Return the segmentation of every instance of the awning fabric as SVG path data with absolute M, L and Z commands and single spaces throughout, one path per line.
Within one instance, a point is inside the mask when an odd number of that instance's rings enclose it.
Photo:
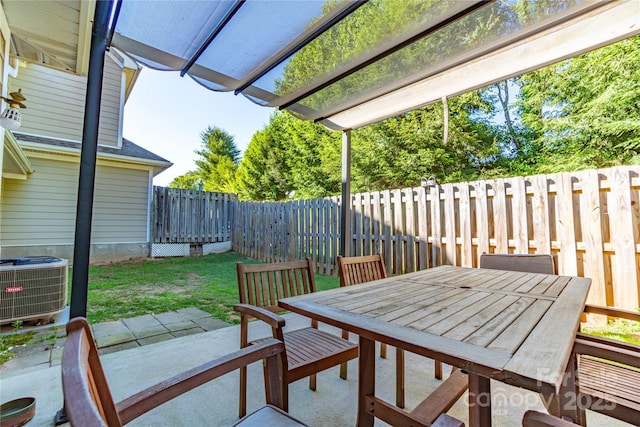
M 335 130 L 353 129 L 439 100 L 444 96 L 454 96 L 640 33 L 640 1 L 592 1 L 568 0 L 547 2 L 514 0 L 491 1 L 451 0 L 324 0 L 173 1 L 169 2 L 122 0 L 115 15 L 112 44 L 147 67 L 184 72 L 209 89 L 241 93 L 260 105 L 285 108 L 304 119 L 316 120 Z

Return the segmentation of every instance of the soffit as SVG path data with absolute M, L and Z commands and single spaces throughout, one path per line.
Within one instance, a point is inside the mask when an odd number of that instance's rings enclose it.
M 17 1 L 13 0 L 3 0 L 2 5 L 12 34 L 11 55 L 16 58 L 30 62 L 34 62 L 81 75 L 87 75 L 91 35 L 91 28 L 95 7 L 95 1 L 78 0 Z

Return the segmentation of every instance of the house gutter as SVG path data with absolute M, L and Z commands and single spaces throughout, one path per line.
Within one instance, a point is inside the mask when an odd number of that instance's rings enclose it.
M 98 139 L 98 133 L 105 55 L 107 44 L 109 22 L 112 6 L 112 0 L 98 0 L 96 4 L 92 32 L 84 116 L 76 217 L 70 313 L 70 318 L 81 316 L 86 317 L 88 286 L 88 275 L 90 255 L 91 228 Z

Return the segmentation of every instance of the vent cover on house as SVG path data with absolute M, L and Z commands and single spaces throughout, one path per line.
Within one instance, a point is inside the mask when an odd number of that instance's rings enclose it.
M 26 320 L 47 319 L 64 310 L 66 304 L 68 264 L 67 260 L 51 257 L 0 258 L 0 324 L 8 323 L 18 320 Z

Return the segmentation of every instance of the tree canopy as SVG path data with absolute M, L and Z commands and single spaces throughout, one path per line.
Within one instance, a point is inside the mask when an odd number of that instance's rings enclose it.
M 208 127 L 201 135 L 202 148 L 194 152 L 200 157 L 196 159 L 196 169 L 174 179 L 170 185 L 171 187 L 197 189 L 202 182 L 202 189 L 206 191 L 219 192 L 236 192 L 236 180 L 235 176 L 240 156 L 240 151 L 237 147 L 232 136 L 222 129 L 217 127 Z
M 418 186 L 421 177 L 434 176 L 440 182 L 453 182 L 501 176 L 525 175 L 638 163 L 640 146 L 640 55 L 640 35 L 566 61 L 473 92 L 448 99 L 446 109 L 441 102 L 352 131 L 352 192 Z M 195 188 L 201 180 L 206 190 L 237 192 L 242 199 L 259 200 L 284 200 L 290 198 L 312 198 L 339 194 L 341 178 L 341 135 L 311 121 L 300 121 L 285 110 L 272 114 L 268 124 L 254 135 L 241 161 L 232 137 L 221 128 L 209 128 L 202 133 L 203 148 L 198 151 L 197 169 L 175 179 L 172 186 Z M 287 78 L 280 83 L 282 91 L 304 77 L 304 69 L 315 65 L 309 62 L 286 70 Z M 514 11 L 529 20 L 527 14 L 536 14 L 529 8 Z M 509 23 L 495 19 L 492 24 L 505 26 Z

